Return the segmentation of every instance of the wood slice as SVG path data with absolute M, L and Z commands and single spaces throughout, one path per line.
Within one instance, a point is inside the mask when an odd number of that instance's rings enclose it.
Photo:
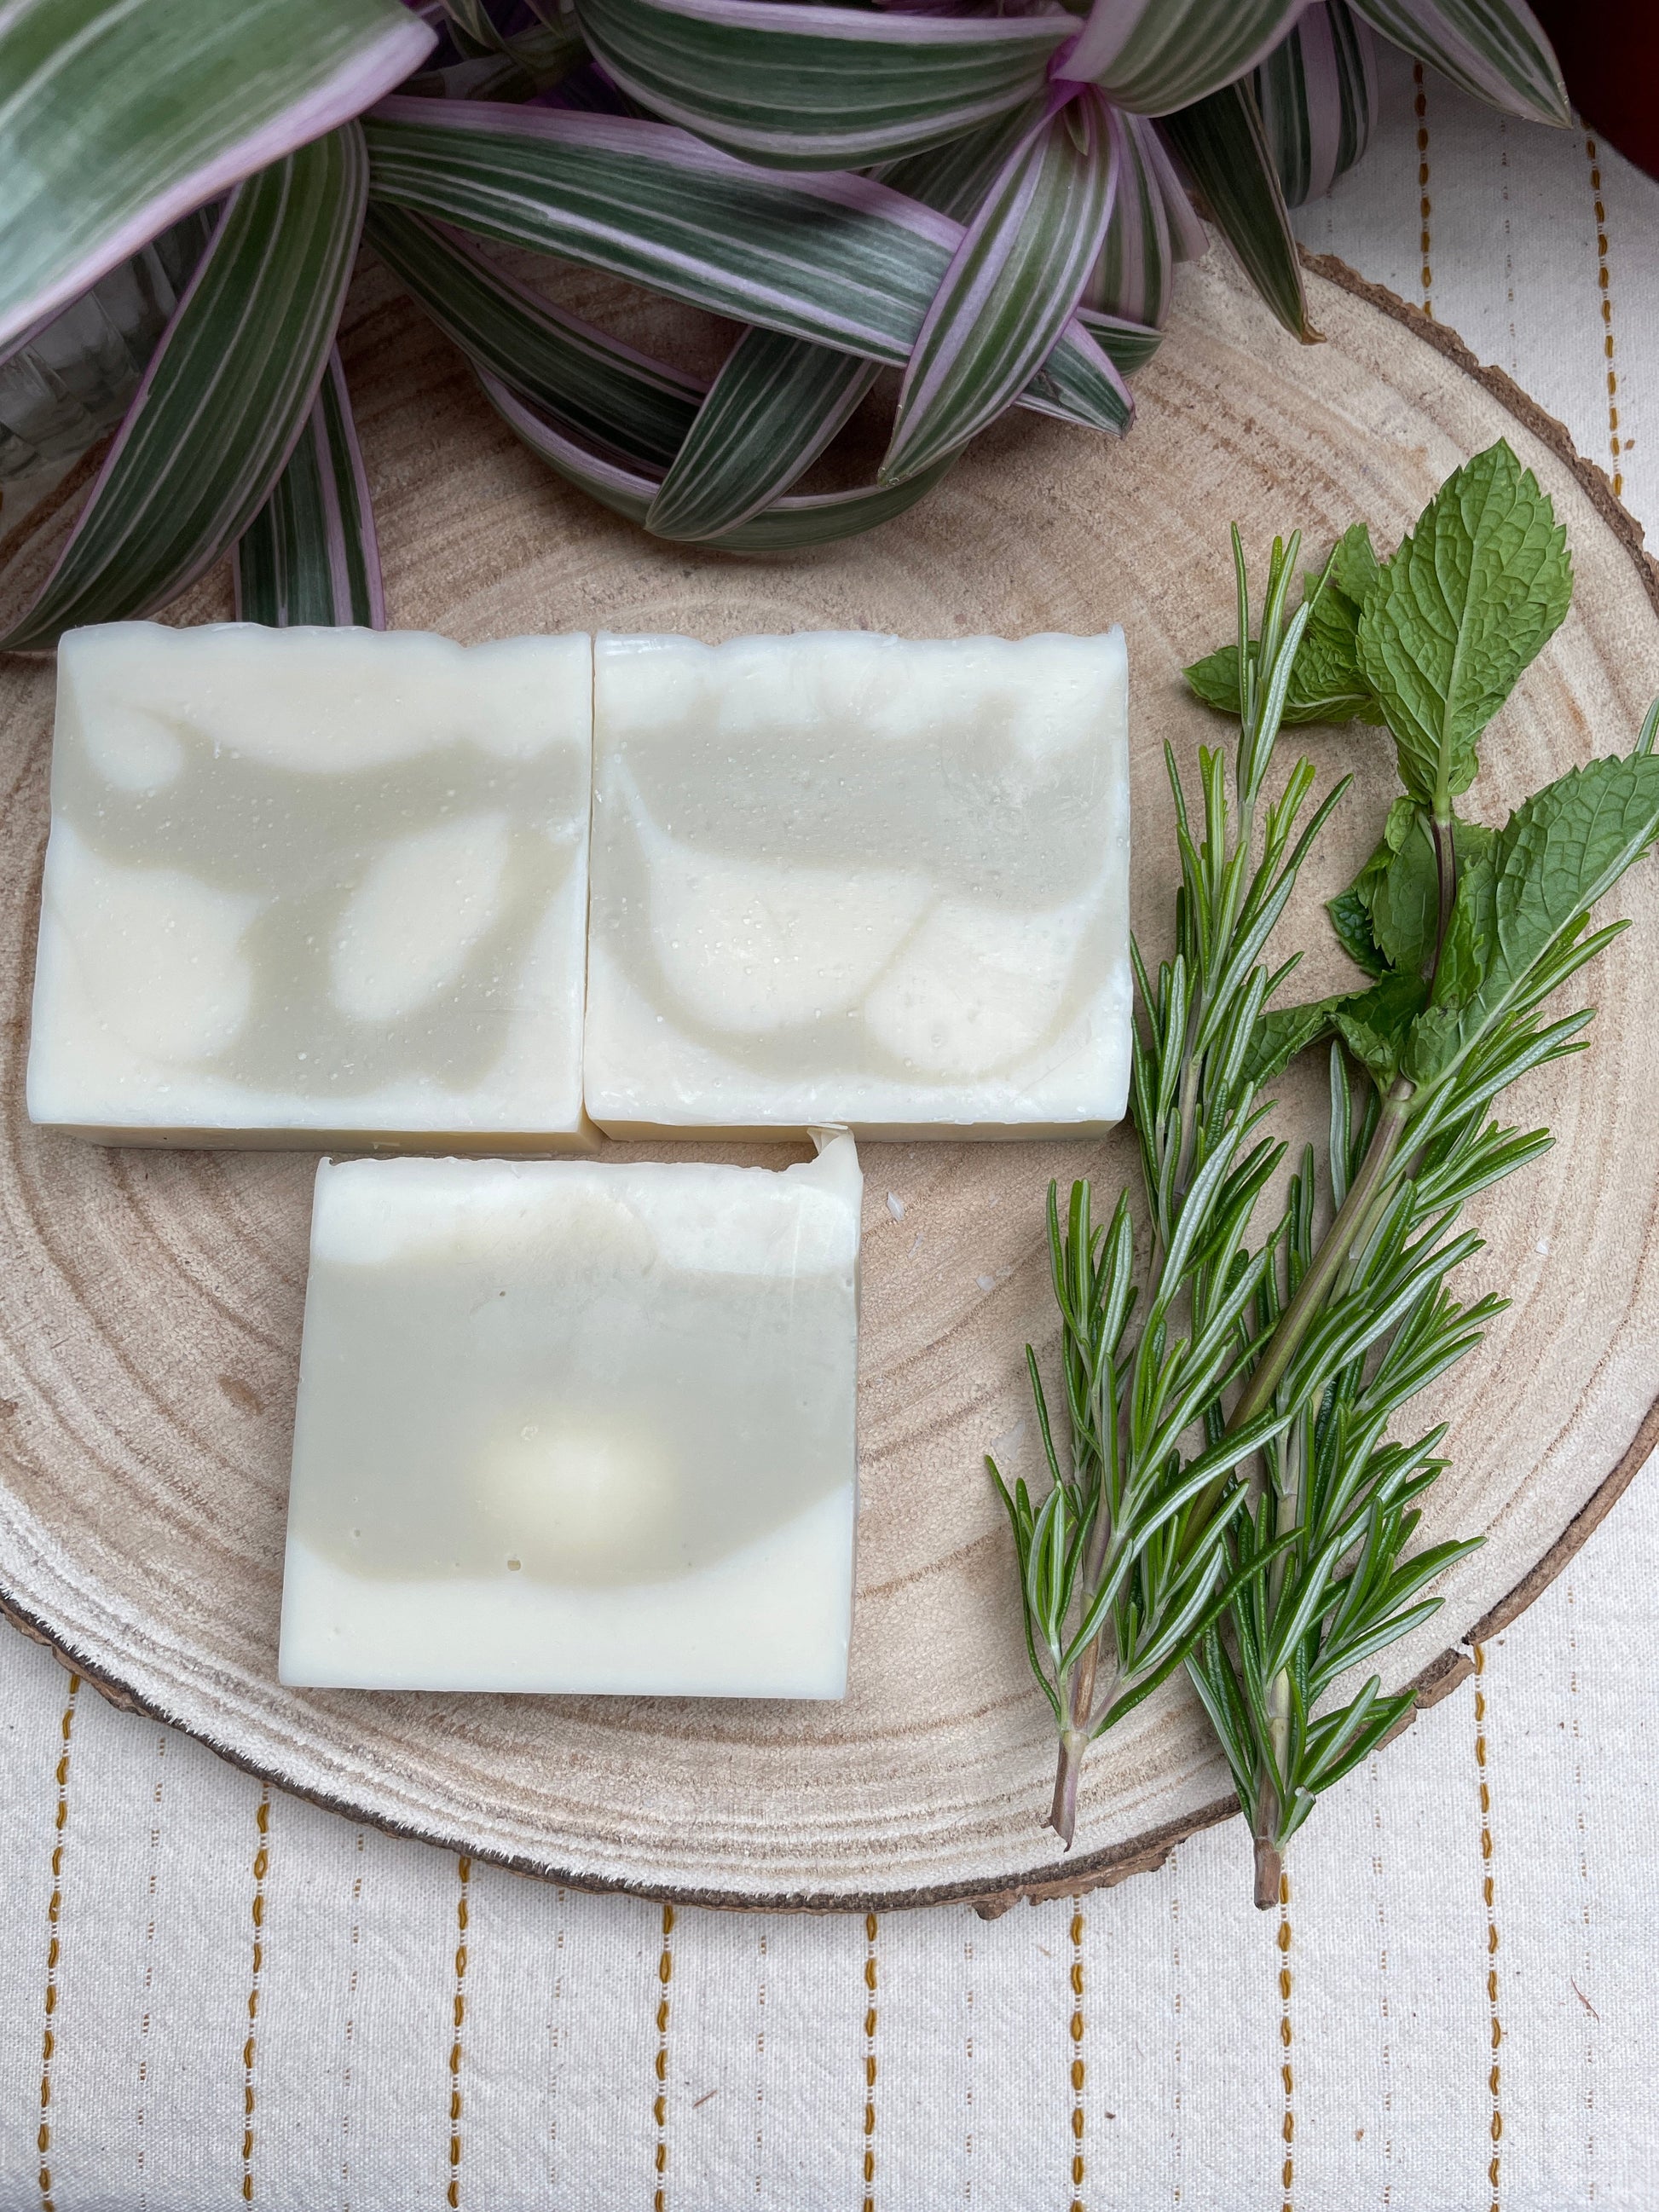
M 1174 1683 L 1093 1753 L 1072 1856 L 1040 1825 L 1052 1771 L 1051 1726 L 1022 1653 L 1010 1545 L 981 1455 L 1030 1462 L 1023 1345 L 1053 1341 L 1042 1216 L 1047 1182 L 1087 1171 L 1112 1193 L 1132 1172 L 1128 1142 L 866 1148 L 859 1595 L 849 1698 L 841 1705 L 296 1692 L 274 1678 L 286 1480 L 303 1291 L 310 1162 L 292 1156 L 100 1152 L 30 1128 L 22 1074 L 46 790 L 52 671 L 13 660 L 0 670 L 0 914 L 6 994 L 0 1158 L 0 1573 L 9 1608 L 100 1684 L 296 1791 L 385 1826 L 566 1881 L 723 1905 L 859 1908 L 1036 1893 L 1115 1879 L 1230 1809 L 1225 1772 L 1185 1686 Z M 360 285 L 343 340 L 378 512 L 393 619 L 465 639 L 586 627 L 728 635 L 860 624 L 925 636 L 1126 626 L 1132 667 L 1137 927 L 1155 947 L 1165 933 L 1174 866 L 1162 741 L 1186 761 L 1218 728 L 1184 695 L 1180 665 L 1229 635 L 1234 592 L 1224 526 L 1236 516 L 1259 561 L 1273 533 L 1300 527 L 1316 547 L 1359 515 L 1391 544 L 1454 465 L 1503 434 L 1538 473 L 1569 530 L 1578 581 L 1573 613 L 1488 736 L 1479 810 L 1490 819 L 1573 762 L 1627 747 L 1659 677 L 1656 586 L 1635 526 L 1551 421 L 1437 327 L 1329 264 L 1310 283 L 1322 346 L 1289 343 L 1224 264 L 1185 271 L 1168 341 L 1139 383 L 1140 423 L 1121 447 L 1023 414 L 980 440 L 938 493 L 886 530 L 818 554 L 747 562 L 653 543 L 566 489 L 510 438 L 445 345 L 377 273 Z M 1512 1616 L 1555 1570 L 1641 1462 L 1659 1380 L 1659 1259 L 1651 1234 L 1658 1148 L 1659 868 L 1650 865 L 1620 894 L 1637 925 L 1596 967 L 1593 1052 L 1527 1080 L 1511 1110 L 1557 1133 L 1545 1161 L 1475 1204 L 1487 1248 L 1463 1271 L 1462 1295 L 1497 1286 L 1515 1305 L 1414 1418 L 1449 1419 L 1454 1466 L 1433 1492 L 1425 1535 L 1485 1533 L 1486 1544 L 1446 1577 L 1443 1612 L 1385 1658 L 1388 1680 L 1447 1686 L 1466 1638 Z M 1346 978 L 1316 907 L 1370 848 L 1391 778 L 1385 740 L 1363 729 L 1305 733 L 1322 770 L 1358 779 L 1283 942 L 1315 945 L 1300 981 L 1309 995 Z M 653 312 L 597 279 L 569 277 L 563 295 L 633 335 Z M 187 621 L 228 612 L 222 578 L 174 611 Z M 1286 1100 L 1286 1128 L 1323 1110 L 1314 1073 Z

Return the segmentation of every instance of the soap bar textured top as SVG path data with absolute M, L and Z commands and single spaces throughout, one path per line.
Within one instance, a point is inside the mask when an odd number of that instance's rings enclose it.
M 1125 1109 L 1129 1058 L 1127 681 L 1121 631 L 1098 635 L 915 641 L 856 632 L 740 639 L 714 647 L 682 638 L 600 636 L 595 645 L 595 799 L 586 1065 L 588 1112 L 616 1134 L 708 1128 L 787 1129 L 836 1121 L 869 1135 L 1015 1134 L 1109 1126 Z
M 74 631 L 60 645 L 52 790 L 27 1089 L 35 1121 L 129 1140 L 294 1142 L 446 1138 L 459 1145 L 572 1138 L 580 1130 L 580 1043 L 591 757 L 591 645 L 587 637 L 522 638 L 465 647 L 428 634 L 230 624 L 183 629 L 135 622 Z
M 856 1289 L 861 1178 L 852 1139 L 842 1135 L 816 1160 L 780 1172 L 714 1164 L 410 1159 L 322 1164 L 318 1176 L 295 1443 L 280 1664 L 289 1683 L 387 1687 L 835 1698 L 844 1689 L 849 1633 L 855 1485 Z

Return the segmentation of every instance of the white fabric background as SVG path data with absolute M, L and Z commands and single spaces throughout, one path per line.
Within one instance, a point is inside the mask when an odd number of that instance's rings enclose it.
M 1658 1783 L 1652 1656 L 1659 1553 L 1651 1468 L 1557 1583 L 1480 1658 L 1482 1672 L 1332 1796 L 1294 1851 L 1288 1911 L 1255 1915 L 1240 1829 L 1212 1831 L 1121 1889 L 981 1922 L 969 1910 L 818 1920 L 707 1915 L 549 1888 L 388 1838 L 270 1794 L 191 1742 L 76 1693 L 49 1655 L 0 1629 L 0 2212 L 211 2212 L 245 2202 L 284 2212 L 658 2206 L 664 2212 L 925 2212 L 980 2203 L 1005 2212 L 1294 2206 L 1296 2212 L 1537 2212 L 1652 2205 L 1659 2130 L 1649 2055 L 1659 2037 L 1652 1923 Z M 1385 123 L 1364 167 L 1302 219 L 1303 235 L 1431 309 L 1559 416 L 1639 515 L 1659 521 L 1659 189 L 1584 136 L 1506 124 L 1387 55 Z

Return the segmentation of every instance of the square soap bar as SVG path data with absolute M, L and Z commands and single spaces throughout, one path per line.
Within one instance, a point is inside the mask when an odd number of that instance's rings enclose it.
M 135 622 L 73 631 L 60 644 L 52 798 L 27 1096 L 34 1121 L 107 1141 L 556 1148 L 589 1142 L 580 1099 L 591 767 L 591 641 L 585 636 L 515 639 L 465 647 L 430 634 L 229 624 L 183 629 Z
M 414 1159 L 322 1164 L 317 1182 L 292 1476 L 280 1655 L 281 1680 L 309 1686 L 836 1698 L 845 1692 L 855 1513 L 856 1287 L 861 1177 L 852 1139 L 840 1135 L 811 1163 L 775 1171 L 720 1165 Z
M 586 1083 L 588 1113 L 609 1133 L 683 1135 L 699 1130 L 788 1131 L 831 1121 L 872 1137 L 1016 1136 L 1099 1131 L 1120 1119 L 1126 1105 L 1130 1040 L 1127 664 L 1121 630 L 1098 635 L 915 641 L 859 632 L 742 638 L 714 647 L 684 638 L 600 636 L 595 646 L 595 776 Z

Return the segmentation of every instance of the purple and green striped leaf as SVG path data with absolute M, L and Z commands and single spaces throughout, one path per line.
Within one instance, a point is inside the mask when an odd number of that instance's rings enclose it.
M 1159 183 L 1163 193 L 1176 261 L 1200 259 L 1206 251 L 1209 240 L 1205 228 L 1157 127 L 1143 143 L 1150 165 Z
M 956 459 L 952 453 L 902 484 L 857 488 L 828 494 L 785 495 L 728 530 L 717 542 L 723 551 L 763 556 L 817 547 L 866 531 L 902 514 L 936 485 Z M 662 478 L 647 466 L 599 455 L 569 436 L 486 371 L 477 370 L 478 380 L 490 402 L 525 444 L 563 477 L 626 520 L 645 527 Z
M 690 432 L 707 388 L 705 383 L 621 343 L 515 281 L 469 242 L 420 217 L 385 204 L 370 204 L 365 236 L 438 326 L 471 359 L 591 443 L 645 457 L 665 468 L 673 460 Z
M 1084 305 L 1146 325 L 1161 328 L 1167 312 L 1176 258 L 1163 179 L 1154 163 L 1158 143 L 1154 126 L 1139 116 L 1124 116 L 1119 125 L 1120 160 L 1116 187 L 1102 246 L 1089 273 L 1082 295 Z
M 714 313 L 888 365 L 905 366 L 963 234 L 962 226 L 871 178 L 842 173 L 809 175 L 757 168 L 671 125 L 578 112 L 392 99 L 365 120 L 374 200 L 617 274 Z M 1089 428 L 1119 427 L 1122 401 L 1115 374 L 1079 325 L 1063 333 L 1047 367 L 1063 393 L 1059 403 L 1028 392 L 1021 403 L 1064 413 Z
M 923 322 L 902 385 L 892 437 L 880 473 L 882 482 L 897 483 L 957 448 L 1011 405 L 1043 365 L 1067 326 L 1104 235 L 1121 164 L 1123 126 L 1100 95 L 1087 88 L 1048 113 L 1013 151 L 965 233 Z M 1127 389 L 1111 373 L 1125 428 L 1133 408 Z
M 333 350 L 301 435 L 269 496 L 237 542 L 234 565 L 236 618 L 275 627 L 312 625 L 385 628 L 386 616 L 380 558 L 368 485 L 338 349 Z
M 1522 118 L 1558 126 L 1571 123 L 1571 104 L 1551 41 L 1525 0 L 1352 0 L 1353 9 L 1385 37 L 1480 99 Z
M 484 0 L 442 0 L 451 23 L 450 41 L 465 57 L 460 64 L 438 72 L 441 83 L 434 88 L 449 97 L 523 100 L 557 84 L 588 59 L 588 49 L 571 13 L 553 8 L 536 11 L 538 20 L 507 33 L 501 28 Z
M 963 225 L 971 221 L 1013 153 L 1042 119 L 1048 104 L 1046 93 L 946 143 L 883 165 L 877 173 L 886 185 Z
M 1291 333 L 1307 343 L 1318 337 L 1309 321 L 1300 262 L 1279 179 L 1253 92 L 1246 82 L 1231 86 L 1163 120 L 1161 127 L 1203 200 L 1207 211 L 1266 303 Z
M 394 0 L 9 0 L 0 14 L 0 343 L 43 320 L 181 216 L 369 106 L 416 67 L 434 45 L 434 32 Z
M 232 546 L 263 504 L 304 428 L 327 362 L 361 232 L 368 174 L 362 132 L 349 123 L 255 174 L 234 190 L 158 347 L 60 558 L 27 611 L 0 643 L 0 650 L 43 650 L 70 626 L 149 614 L 177 596 Z
M 1079 307 L 1076 321 L 1106 356 L 1120 375 L 1127 380 L 1137 374 L 1148 364 L 1164 339 L 1162 329 L 1085 307 Z
M 653 112 L 761 165 L 818 170 L 868 166 L 955 137 L 1043 91 L 1050 60 L 1073 33 L 1067 16 L 890 15 L 775 0 L 577 0 L 577 15 L 589 45 L 615 81 Z
M 1301 10 L 1305 0 L 1095 0 L 1073 46 L 1062 58 L 1058 74 L 1100 84 L 1115 106 L 1158 117 L 1189 106 L 1245 75 L 1278 44 Z
M 1314 0 L 1289 34 L 1253 75 L 1252 87 L 1286 204 L 1294 208 L 1322 196 L 1363 156 L 1375 121 L 1377 95 L 1374 41 L 1368 26 L 1356 18 L 1344 0 Z
M 781 495 L 819 455 L 866 393 L 879 371 L 874 363 L 753 326 L 739 339 L 713 384 L 685 441 L 670 467 L 646 517 L 646 527 L 657 537 L 690 541 L 720 538 Z

